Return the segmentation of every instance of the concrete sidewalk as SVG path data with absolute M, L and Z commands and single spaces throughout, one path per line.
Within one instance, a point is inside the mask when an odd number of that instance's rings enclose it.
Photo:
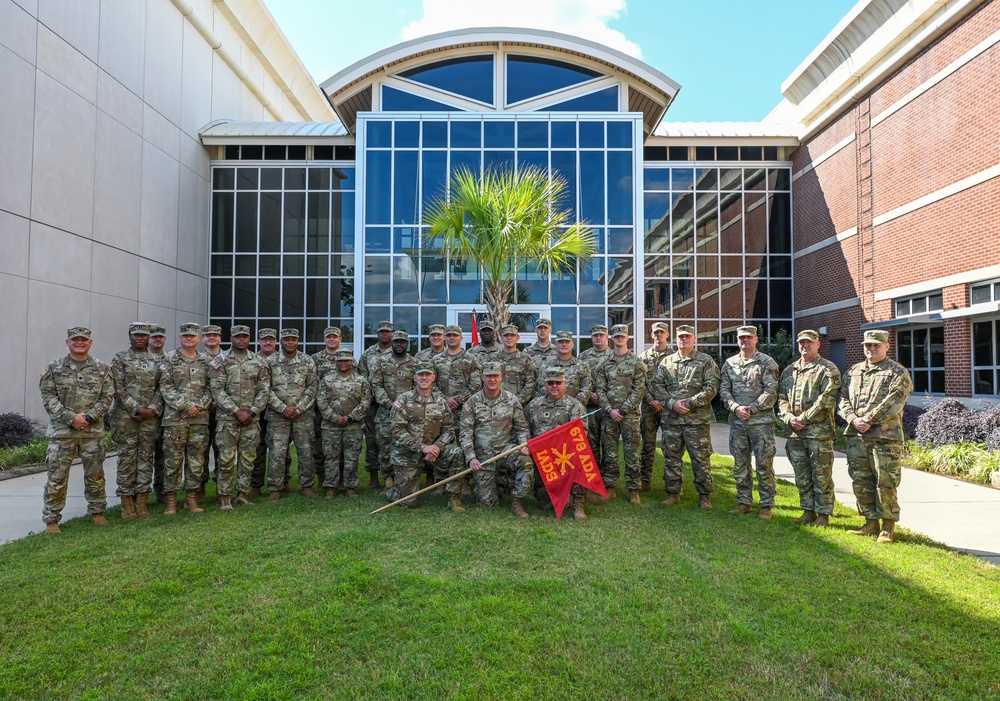
M 901 507 L 900 526 L 923 534 L 950 547 L 973 554 L 996 565 L 1000 565 L 1000 490 L 905 468 L 898 494 Z M 14 540 L 45 529 L 41 519 L 42 497 L 47 475 L 42 473 L 0 481 L 0 544 Z M 77 464 L 71 469 L 67 505 L 63 513 L 63 521 L 86 514 L 86 503 L 83 497 L 83 467 Z M 837 501 L 853 509 L 856 505 L 845 457 L 838 453 L 833 462 Z M 777 478 L 794 483 L 794 473 L 785 453 L 784 440 L 779 438 L 774 467 Z M 116 456 L 105 460 L 105 471 L 109 508 L 120 503 L 115 495 Z M 719 454 L 730 455 L 728 447 L 728 427 L 723 424 L 713 424 L 713 446 Z
M 1000 490 L 912 469 L 904 468 L 898 495 L 900 506 L 900 526 L 925 535 L 954 549 L 965 551 L 1000 567 Z M 834 467 L 834 482 L 837 501 L 851 508 L 857 508 L 845 455 L 835 452 Z M 778 438 L 774 469 L 777 478 L 794 484 L 794 471 L 786 456 L 784 439 Z M 718 454 L 731 455 L 728 444 L 728 425 L 713 423 L 712 432 L 713 447 Z

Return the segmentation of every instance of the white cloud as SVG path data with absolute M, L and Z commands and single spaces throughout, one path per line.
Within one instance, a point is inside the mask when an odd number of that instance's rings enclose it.
M 639 46 L 629 40 L 620 32 L 608 27 L 608 23 L 626 12 L 626 0 L 423 0 L 423 17 L 405 26 L 401 36 L 406 40 L 445 31 L 475 27 L 520 27 L 555 31 L 591 40 L 638 58 L 641 52 Z

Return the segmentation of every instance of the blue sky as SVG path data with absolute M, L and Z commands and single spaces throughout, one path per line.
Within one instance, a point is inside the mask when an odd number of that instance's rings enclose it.
M 452 28 L 475 26 L 523 26 L 560 31 L 588 38 L 637 56 L 683 86 L 666 119 L 670 121 L 761 121 L 781 99 L 780 85 L 855 4 L 855 0 L 366 0 L 265 0 L 266 5 L 318 84 L 355 61 L 401 41 Z

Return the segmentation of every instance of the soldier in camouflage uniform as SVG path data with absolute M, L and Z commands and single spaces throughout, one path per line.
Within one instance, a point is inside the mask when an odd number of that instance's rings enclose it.
M 712 452 L 710 426 L 714 416 L 711 401 L 718 392 L 720 377 L 718 366 L 711 356 L 696 350 L 695 328 L 688 324 L 677 327 L 676 336 L 678 350 L 665 358 L 656 369 L 650 387 L 653 397 L 664 406 L 661 422 L 662 450 L 664 457 L 664 480 L 667 497 L 661 504 L 668 506 L 675 505 L 680 501 L 682 486 L 682 460 L 685 447 L 690 455 L 696 491 L 699 495 L 699 508 L 710 510 L 713 485 L 710 463 Z
M 596 392 L 599 404 L 607 417 L 603 423 L 601 439 L 603 460 L 599 465 L 609 498 L 614 495 L 619 474 L 618 453 L 619 435 L 623 444 L 626 482 L 631 504 L 640 505 L 640 421 L 641 403 L 645 393 L 647 377 L 646 365 L 628 348 L 629 333 L 626 325 L 614 325 L 610 331 L 614 346 L 613 353 L 596 368 Z
M 593 391 L 593 379 L 589 366 L 573 356 L 574 341 L 572 333 L 567 331 L 560 331 L 556 335 L 557 356 L 553 359 L 545 358 L 543 366 L 539 365 L 539 371 L 536 383 L 535 396 L 545 396 L 546 392 L 544 376 L 548 367 L 559 367 L 563 369 L 566 379 L 566 394 L 585 403 Z
M 393 472 L 389 447 L 392 445 L 392 429 L 390 419 L 392 407 L 399 395 L 412 389 L 417 360 L 407 353 L 409 338 L 407 331 L 393 331 L 391 342 L 391 353 L 379 359 L 372 368 L 370 380 L 374 399 L 378 404 L 376 422 L 378 442 L 386 448 L 379 453 L 379 467 L 385 481 L 386 491 L 393 486 Z
M 390 420 L 392 440 L 391 463 L 394 471 L 393 486 L 386 491 L 389 502 L 404 498 L 418 490 L 420 475 L 429 468 L 435 478 L 442 479 L 463 469 L 462 451 L 454 444 L 455 434 L 452 412 L 442 394 L 433 391 L 435 368 L 430 362 L 418 362 L 414 369 L 414 389 L 400 394 L 392 405 Z M 416 507 L 416 498 L 404 502 L 405 507 Z M 452 491 L 452 500 L 458 497 L 458 491 Z
M 522 501 L 530 493 L 533 465 L 527 445 L 523 445 L 520 450 L 486 466 L 482 463 L 528 440 L 529 430 L 520 402 L 513 394 L 501 389 L 502 367 L 500 363 L 492 362 L 485 365 L 482 372 L 484 387 L 467 401 L 463 407 L 460 425 L 459 442 L 469 466 L 476 472 L 474 482 L 477 501 L 480 505 L 493 507 L 499 505 L 500 491 L 509 489 L 515 497 L 511 512 L 522 519 L 527 517 Z
M 591 373 L 593 389 L 585 400 L 582 396 L 579 400 L 584 403 L 588 414 L 601 407 L 596 390 L 597 369 L 600 364 L 611 355 L 612 351 L 608 344 L 608 328 L 604 325 L 596 325 L 591 328 L 591 336 L 592 346 L 579 354 L 578 359 L 587 365 Z M 601 439 L 603 426 L 608 417 L 605 412 L 598 411 L 588 416 L 587 423 L 588 440 L 599 465 L 603 465 L 604 461 L 602 452 L 603 448 Z M 587 496 L 596 502 L 602 500 L 597 494 L 588 490 Z M 610 497 L 613 490 L 608 491 Z
M 318 381 L 320 385 L 327 374 L 337 372 L 338 368 L 337 358 L 342 340 L 342 333 L 339 327 L 329 326 L 324 329 L 324 338 L 325 348 L 311 355 L 316 366 Z M 313 449 L 314 469 L 318 484 L 326 489 L 327 480 L 325 478 L 326 467 L 325 452 L 325 443 L 322 437 L 323 416 L 317 409 L 314 413 L 314 436 Z M 344 453 L 341 452 L 338 467 L 338 474 L 344 477 Z M 351 354 L 352 368 L 356 364 Z M 356 482 L 351 489 L 357 489 Z M 338 488 L 342 485 L 334 485 Z
M 532 437 L 537 437 L 574 419 L 584 416 L 586 412 L 584 406 L 577 399 L 567 396 L 565 392 L 565 373 L 561 368 L 553 367 L 547 370 L 545 376 L 546 396 L 533 399 L 527 406 L 525 413 Z M 586 488 L 579 484 L 573 484 L 571 488 L 570 499 L 574 520 L 588 520 L 584 507 Z M 543 510 L 552 510 L 553 506 L 536 465 L 534 471 L 534 494 Z
M 415 356 L 418 361 L 424 362 L 428 362 L 432 361 L 433 357 L 445 351 L 445 340 L 446 326 L 439 324 L 433 324 L 428 327 L 428 337 L 430 346 L 419 351 Z
M 786 442 L 786 452 L 793 467 L 803 513 L 793 523 L 827 527 L 834 508 L 835 495 L 832 471 L 833 467 L 833 444 L 835 437 L 834 413 L 841 386 L 841 373 L 834 363 L 820 356 L 820 336 L 815 330 L 802 330 L 797 337 L 800 359 L 785 368 L 779 379 L 778 404 L 778 417 L 792 433 Z
M 210 475 L 210 450 L 214 452 L 214 475 L 218 474 L 219 458 L 219 453 L 216 443 L 217 419 L 216 420 L 217 408 L 213 400 L 209 414 L 209 444 L 206 448 L 204 460 L 204 471 L 201 484 L 196 495 L 198 503 L 204 503 L 206 496 L 205 491 Z M 204 352 L 208 358 L 209 362 L 221 353 L 221 340 L 222 328 L 216 325 L 207 325 L 202 327 L 202 341 Z
M 261 491 L 267 480 L 267 461 L 269 449 L 267 434 L 267 415 L 266 411 L 259 418 L 260 435 L 250 484 L 251 489 L 247 496 L 252 500 L 262 495 Z M 266 327 L 258 329 L 258 357 L 266 361 L 277 352 L 278 338 L 278 333 L 276 329 Z M 285 481 L 288 491 L 293 491 L 290 481 L 290 466 L 291 460 L 290 455 L 286 458 Z
M 111 432 L 118 450 L 117 493 L 122 502 L 122 518 L 126 520 L 148 516 L 147 503 L 148 497 L 153 488 L 153 475 L 156 443 L 159 437 L 159 419 L 162 408 L 162 400 L 157 390 L 158 360 L 147 350 L 151 325 L 147 323 L 135 322 L 129 325 L 130 348 L 115 354 L 111 364 L 111 373 L 115 388 L 115 400 L 110 413 Z
M 157 504 L 164 504 L 164 482 L 165 456 L 162 431 L 159 417 L 157 417 L 157 438 L 154 446 L 153 469 L 153 477 L 152 481 L 153 491 Z M 147 349 L 158 366 L 165 356 L 166 332 L 165 326 L 155 323 L 150 325 L 150 335 Z
M 250 328 L 244 325 L 234 325 L 231 329 L 231 348 L 209 362 L 209 376 L 213 399 L 217 407 L 217 448 L 221 457 L 217 476 L 217 487 L 221 511 L 232 511 L 231 495 L 235 489 L 238 494 L 237 503 L 252 504 L 248 497 L 250 478 L 259 441 L 259 416 L 266 408 L 270 391 L 271 375 L 266 362 L 249 350 Z
M 303 495 L 313 500 L 317 497 L 313 489 L 315 474 L 313 456 L 314 430 L 313 409 L 318 389 L 318 377 L 314 360 L 308 355 L 298 351 L 299 331 L 294 328 L 281 329 L 280 339 L 281 353 L 273 355 L 266 361 L 271 375 L 271 381 L 267 412 L 268 430 L 268 484 L 270 501 L 278 501 L 285 486 L 284 466 L 291 444 L 296 448 L 300 488 Z
M 372 400 L 371 385 L 354 367 L 353 353 L 346 350 L 338 350 L 335 369 L 322 375 L 316 400 L 318 411 L 323 420 L 321 434 L 327 463 L 323 485 L 328 500 L 333 498 L 342 479 L 347 495 L 355 498 L 358 485 L 358 466 L 364 434 L 364 418 Z
M 866 360 L 851 367 L 841 387 L 838 409 L 840 416 L 849 424 L 846 432 L 848 466 L 859 511 L 866 519 L 865 527 L 851 533 L 859 535 L 878 535 L 878 543 L 894 542 L 894 527 L 900 512 L 896 493 L 901 477 L 901 462 L 904 438 L 902 414 L 913 388 L 909 373 L 903 366 L 887 357 L 889 332 L 882 330 L 868 330 L 863 338 Z M 883 523 L 879 531 L 879 517 Z
M 108 523 L 103 513 L 107 507 L 103 463 L 105 454 L 102 442 L 105 416 L 109 411 L 115 392 L 109 366 L 88 354 L 93 342 L 90 330 L 84 327 L 72 327 L 67 332 L 68 355 L 50 363 L 40 378 L 39 385 L 43 404 L 50 419 L 46 433 L 48 444 L 46 456 L 47 480 L 44 492 L 43 520 L 46 525 L 46 533 L 58 533 L 62 510 L 65 505 L 70 467 L 74 458 L 79 454 L 84 468 L 84 493 L 94 525 L 104 525 Z
M 642 411 L 640 421 L 640 429 L 642 445 L 640 464 L 641 492 L 651 491 L 652 472 L 655 459 L 657 433 L 661 422 L 663 405 L 654 398 L 650 392 L 650 383 L 660 362 L 671 352 L 669 348 L 669 326 L 662 322 L 657 322 L 652 325 L 651 336 L 654 344 L 639 356 L 647 367 L 647 388 L 642 404 Z
M 555 346 L 551 343 L 550 339 L 552 324 L 551 320 L 546 318 L 540 318 L 536 321 L 535 328 L 536 335 L 538 340 L 526 348 L 524 352 L 535 361 L 536 366 L 540 368 L 547 367 L 547 361 L 555 358 L 557 354 Z
M 774 406 L 777 396 L 780 369 L 776 362 L 769 356 L 756 350 L 758 339 L 756 326 L 741 326 L 736 330 L 740 352 L 726 360 L 722 368 L 719 394 L 724 406 L 729 410 L 729 446 L 734 459 L 734 479 L 736 483 L 738 506 L 729 513 L 741 515 L 751 513 L 753 501 L 753 473 L 751 469 L 751 454 L 755 457 L 760 509 L 759 519 L 771 520 L 776 492 L 773 462 L 775 452 L 774 427 Z
M 501 388 L 514 394 L 524 406 L 534 397 L 537 375 L 537 366 L 530 356 L 523 351 L 518 350 L 517 346 L 520 336 L 517 327 L 513 325 L 507 325 L 501 331 L 503 350 L 499 357 L 503 370 L 503 379 Z
M 495 343 L 496 333 L 494 323 L 488 319 L 481 322 L 478 328 L 480 343 L 469 349 L 468 352 L 474 355 L 477 360 L 482 365 L 488 362 L 495 362 L 499 361 L 499 356 L 502 351 L 502 345 Z
M 379 470 L 380 462 L 376 418 L 379 405 L 377 400 L 372 402 L 365 419 L 366 461 L 366 468 L 370 476 L 369 489 L 379 489 Z M 365 349 L 362 354 L 358 363 L 361 374 L 370 381 L 373 367 L 380 358 L 386 357 L 391 354 L 391 340 L 394 328 L 392 322 L 386 320 L 378 322 L 377 329 L 377 343 Z
M 447 345 L 445 351 L 435 356 L 429 362 L 434 366 L 436 389 L 443 394 L 449 407 L 453 414 L 453 425 L 457 427 L 461 414 L 462 407 L 469 397 L 482 388 L 481 369 L 479 360 L 470 352 L 462 348 L 462 335 L 460 327 L 456 325 L 446 326 L 445 340 Z
M 159 367 L 159 388 L 164 404 L 162 421 L 165 453 L 164 486 L 167 506 L 164 515 L 175 515 L 177 509 L 178 489 L 186 489 L 185 507 L 192 513 L 204 512 L 197 504 L 196 493 L 201 484 L 205 468 L 204 459 L 209 438 L 208 425 L 211 396 L 208 374 L 209 356 L 196 350 L 200 339 L 200 326 L 196 323 L 184 323 L 179 328 L 179 348 L 166 354 Z

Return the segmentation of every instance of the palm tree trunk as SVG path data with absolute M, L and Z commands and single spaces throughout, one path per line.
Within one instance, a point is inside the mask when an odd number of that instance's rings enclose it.
M 496 328 L 497 335 L 501 334 L 501 329 L 509 323 L 510 316 L 509 311 L 509 301 L 513 288 L 513 281 L 499 282 L 495 283 L 487 281 L 484 285 L 484 298 Z

